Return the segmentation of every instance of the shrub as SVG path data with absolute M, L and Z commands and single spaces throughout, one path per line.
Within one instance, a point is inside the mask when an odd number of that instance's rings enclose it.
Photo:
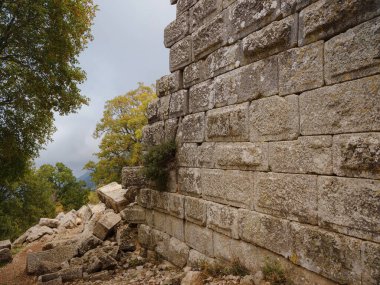
M 98 204 L 100 201 L 97 193 L 95 192 L 97 191 L 90 191 L 88 195 L 88 198 L 89 204 Z
M 224 276 L 229 275 L 240 276 L 244 276 L 249 274 L 249 270 L 241 264 L 239 260 L 235 260 L 230 264 L 222 264 L 218 262 L 213 263 L 209 263 L 203 260 L 200 260 L 196 266 L 196 270 L 197 269 L 201 271 L 206 275 L 211 276 L 215 278 Z
M 262 270 L 264 277 L 265 280 L 270 282 L 273 285 L 292 285 L 292 282 L 287 279 L 285 272 L 279 263 L 279 262 L 275 261 L 271 261 L 267 260 Z
M 143 166 L 144 164 L 143 173 L 146 178 L 154 182 L 157 186 L 157 190 L 165 192 L 169 176 L 170 166 L 174 162 L 175 158 L 176 149 L 176 145 L 175 141 L 169 141 L 156 146 L 151 147 L 143 157 Z

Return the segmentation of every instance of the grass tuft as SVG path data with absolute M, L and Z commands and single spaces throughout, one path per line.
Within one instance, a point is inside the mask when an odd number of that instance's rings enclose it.
M 293 283 L 289 280 L 287 278 L 284 270 L 281 266 L 278 261 L 271 261 L 267 260 L 262 270 L 264 276 L 264 280 L 269 282 L 273 285 L 292 285 Z

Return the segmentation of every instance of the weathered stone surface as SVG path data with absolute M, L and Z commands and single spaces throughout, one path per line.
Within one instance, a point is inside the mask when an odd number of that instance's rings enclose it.
M 213 168 L 214 164 L 214 159 L 213 159 L 215 147 L 215 143 L 211 142 L 205 142 L 200 145 L 193 143 L 185 143 L 179 148 L 178 153 L 178 160 L 179 166 L 188 167 L 198 167 Z
M 303 267 L 340 283 L 360 284 L 361 258 L 360 241 L 343 235 L 336 234 L 322 230 L 316 227 L 302 225 L 297 223 L 291 223 L 291 234 L 293 242 L 293 246 L 292 261 L 297 264 Z
M 156 91 L 159 97 L 164 97 L 162 96 L 168 95 L 177 91 L 181 89 L 182 87 L 182 73 L 181 71 L 177 71 L 167 75 L 166 75 L 157 80 L 156 85 Z
M 188 221 L 204 226 L 206 225 L 207 211 L 207 202 L 201 199 L 189 197 L 185 197 L 185 219 Z
M 186 116 L 182 121 L 182 131 L 183 141 L 186 142 L 202 142 L 204 139 L 205 119 L 205 115 L 202 111 L 202 113 L 198 113 Z
M 132 228 L 128 225 L 123 225 L 118 228 L 116 234 L 116 241 L 118 245 L 120 250 L 125 251 L 130 251 L 134 246 L 133 241 L 134 243 L 134 229 Z
M 91 218 L 92 216 L 92 212 L 90 207 L 89 204 L 85 204 L 87 205 L 83 205 L 77 212 L 77 216 L 82 220 L 84 224 L 88 222 Z
M 137 203 L 143 207 L 149 209 L 153 208 L 152 207 L 151 196 L 151 192 L 152 190 L 145 188 L 141 189 L 140 190 L 137 197 Z
M 159 98 L 159 100 L 157 112 L 159 120 L 165 120 L 169 118 L 169 109 L 170 105 L 171 95 L 166 95 L 163 97 Z
M 168 203 L 169 199 L 168 197 L 169 193 L 165 192 L 153 191 L 152 189 L 151 194 L 151 201 L 153 209 L 164 212 L 168 212 L 169 208 L 169 204 Z
M 166 48 L 169 48 L 174 44 L 185 37 L 189 32 L 189 13 L 187 12 L 182 14 L 166 27 L 164 31 L 164 44 Z
M 192 86 L 189 91 L 189 113 L 195 113 L 209 110 L 213 108 L 214 104 L 214 98 L 215 96 L 213 88 L 212 82 L 213 81 L 209 80 L 196 85 Z
M 138 166 L 134 167 L 129 166 L 127 167 L 123 167 L 122 172 L 122 186 L 125 190 L 126 189 L 133 186 L 140 187 L 144 186 L 146 183 L 145 178 L 143 174 L 143 167 Z
M 198 251 L 208 256 L 209 257 L 213 257 L 213 232 L 209 229 L 200 226 L 189 222 L 186 222 L 185 227 L 185 242 L 193 248 Z
M 78 218 L 75 210 L 72 210 L 63 215 L 61 219 L 58 218 L 59 222 L 60 220 L 59 228 L 63 228 L 70 229 L 75 228 L 77 225 L 77 218 Z M 46 231 L 49 231 L 45 228 L 47 227 L 44 227 Z M 39 231 L 38 227 L 37 229 L 37 233 Z
M 376 131 L 380 131 L 380 76 L 369 77 L 322 88 L 304 93 L 300 95 L 299 103 L 300 109 L 300 121 L 301 133 L 304 135 L 327 134 L 335 133 Z
M 121 220 L 121 218 L 119 214 L 115 214 L 112 210 L 112 212 L 108 212 L 103 215 L 96 224 L 94 230 L 93 234 L 97 237 L 102 240 L 104 240 L 107 236 Z
M 184 243 L 175 238 L 171 237 L 170 240 L 158 244 L 156 249 L 158 253 L 175 265 L 181 268 L 185 266 L 186 265 L 189 254 L 189 247 Z
M 252 102 L 249 110 L 250 118 L 250 138 L 251 142 L 266 141 L 291 140 L 297 138 L 299 134 L 299 124 L 298 101 L 298 96 L 294 95 L 290 95 L 285 97 L 274 96 L 267 98 L 256 100 Z
M 185 237 L 184 236 L 184 225 L 183 220 L 166 214 L 155 211 L 154 212 L 153 216 L 154 224 L 154 228 L 155 228 L 168 234 L 182 241 L 184 241 Z
M 203 262 L 211 265 L 215 263 L 215 260 L 193 249 L 191 249 L 189 253 L 188 263 L 187 266 L 194 267 L 196 267 Z
M 113 209 L 116 213 L 118 213 L 122 210 L 128 205 L 127 201 L 124 196 L 126 194 L 126 190 L 122 189 L 122 185 L 115 182 L 111 183 L 99 188 L 96 190 L 100 200 L 108 207 Z
M 203 169 L 201 171 L 201 176 L 202 194 L 204 198 L 220 203 L 240 207 L 246 207 L 250 208 L 252 205 L 252 199 L 254 191 L 254 173 L 251 172 L 232 170 Z
M 200 60 L 185 67 L 183 74 L 183 80 L 184 88 L 187 88 L 198 83 L 202 81 L 206 78 L 205 72 L 204 61 Z
M 244 103 L 239 105 L 233 106 L 229 106 L 212 110 L 207 112 L 206 121 L 206 141 L 247 141 L 249 136 L 248 123 L 248 111 L 249 103 Z
M 200 196 L 202 191 L 201 186 L 200 169 L 196 168 L 180 168 L 179 171 L 179 180 L 180 192 L 187 195 Z
M 335 135 L 333 141 L 334 163 L 334 173 L 339 176 L 358 177 L 380 179 L 380 133 L 363 133 L 359 134 Z
M 174 141 L 176 139 L 178 127 L 178 119 L 176 118 L 172 118 L 165 121 L 165 140 L 166 142 L 170 141 Z
M 44 285 L 59 285 L 63 284 L 63 281 L 61 276 L 58 277 L 42 283 Z
M 187 36 L 187 37 L 178 42 L 171 47 L 169 56 L 170 62 L 170 71 L 173 72 L 180 69 L 184 68 L 185 66 L 190 64 L 192 60 L 192 40 L 191 36 Z
M 42 226 L 36 225 L 29 229 L 28 230 L 26 234 L 25 241 L 28 243 L 30 243 L 34 241 L 39 239 L 45 235 L 51 235 L 55 232 L 52 229 L 46 226 Z
M 138 240 L 142 246 L 143 246 L 146 248 L 154 249 L 155 245 L 153 242 L 152 237 L 151 228 L 148 226 L 143 224 L 138 227 Z
M 279 91 L 280 95 L 296 93 L 320 87 L 324 84 L 323 69 L 323 57 L 324 43 L 320 41 L 304 47 L 296 48 L 286 51 L 279 55 Z
M 263 29 L 253 33 L 244 38 L 242 42 L 244 56 L 246 57 L 248 61 L 256 61 L 267 57 L 296 46 L 297 44 L 298 18 L 296 14 L 294 14 L 280 21 L 277 21 L 272 23 Z
M 362 77 L 368 76 L 373 74 L 380 73 L 380 53 L 379 49 L 380 45 L 380 16 L 370 21 L 364 23 L 337 36 L 326 42 L 325 47 L 325 77 L 327 84 L 331 84 L 342 81 L 351 80 Z
M 39 225 L 42 226 L 46 226 L 52 228 L 57 228 L 59 225 L 59 220 L 55 219 L 43 218 L 41 218 L 39 222 Z M 0 247 L 1 249 L 1 245 Z
M 310 137 L 300 137 L 294 141 L 269 142 L 269 163 L 271 170 L 275 172 L 298 173 L 332 174 L 332 167 L 333 161 L 332 156 L 332 136 L 314 136 Z
M 212 21 L 201 27 L 195 32 L 193 34 L 193 52 L 195 59 L 199 59 L 219 48 L 223 44 L 226 33 L 226 29 L 223 14 L 220 14 L 214 19 Z
M 230 22 L 230 37 L 229 42 L 233 41 L 233 39 L 241 38 L 245 36 L 254 31 L 258 30 L 267 25 L 278 18 L 280 14 L 280 0 L 264 0 L 260 1 L 252 0 L 238 0 L 227 9 L 228 14 L 228 18 Z
M 74 268 L 69 268 L 60 270 L 59 274 L 61 277 L 63 282 L 70 282 L 75 280 L 82 279 L 83 275 L 83 271 L 82 267 L 72 267 Z
M 78 242 L 78 254 L 81 256 L 85 254 L 88 251 L 102 244 L 103 241 L 98 238 L 92 234 L 87 234 L 87 233 L 83 235 Z
M 189 273 L 188 271 L 183 279 L 182 278 L 181 285 L 203 285 L 204 283 L 204 279 L 205 279 L 208 277 L 203 273 L 199 271 L 189 271 Z
M 209 202 L 207 205 L 207 226 L 211 229 L 231 237 L 237 239 L 239 238 L 238 233 L 238 214 L 237 209 L 227 206 L 215 203 Z
M 310 224 L 317 224 L 318 220 L 317 210 L 318 202 L 317 177 L 313 175 L 283 174 L 275 173 L 258 173 L 256 177 L 255 194 L 256 195 L 254 208 L 256 211 L 279 217 Z
M 183 219 L 185 214 L 184 202 L 185 200 L 183 195 L 178 194 L 174 193 L 170 193 L 168 196 L 168 205 L 169 213 L 181 219 Z
M 188 110 L 188 91 L 186 90 L 181 90 L 171 95 L 169 111 L 169 117 L 171 118 L 183 116 L 187 114 Z
M 285 16 L 298 12 L 312 3 L 318 1 L 316 0 L 289 0 L 285 1 L 281 1 L 281 13 Z
M 213 157 L 215 161 L 215 168 L 229 169 L 250 170 L 268 170 L 268 143 L 252 143 L 244 142 L 240 143 L 238 142 L 236 143 L 216 143 Z
M 362 245 L 363 268 L 362 277 L 362 284 L 375 285 L 377 285 L 380 279 L 380 245 L 378 244 L 368 242 L 364 242 Z
M 271 57 L 227 73 L 215 78 L 214 82 L 215 96 L 215 106 L 220 107 L 252 100 L 257 98 L 270 96 L 278 93 L 278 61 L 276 57 Z
M 12 245 L 10 240 L 2 240 L 4 241 L 0 241 L 0 250 L 6 248 L 11 249 Z
M 379 222 L 380 216 L 380 200 L 378 192 L 380 188 L 380 181 L 374 180 L 347 178 L 342 178 L 322 176 L 318 178 L 318 214 L 320 225 L 328 229 L 333 229 L 345 234 L 369 240 L 380 241 L 380 226 Z
M 145 223 L 146 219 L 145 213 L 145 209 L 139 205 L 135 204 L 130 204 L 122 211 L 120 213 L 121 218 L 128 223 L 137 224 Z
M 236 68 L 240 67 L 242 59 L 241 47 L 240 42 L 231 46 L 221 48 L 211 54 L 207 57 L 205 61 L 206 71 L 206 77 L 211 78 Z
M 178 0 L 177 3 L 177 15 L 178 15 L 190 9 L 198 0 Z
M 290 255 L 291 247 L 289 233 L 289 222 L 285 220 L 279 219 L 247 210 L 239 209 L 239 235 L 242 240 L 249 242 L 279 254 L 285 257 L 289 257 Z
M 190 28 L 192 32 L 196 31 L 199 27 L 208 22 L 218 14 L 222 9 L 222 0 L 199 0 L 190 10 Z
M 146 113 L 147 113 L 148 122 L 151 123 L 157 122 L 159 120 L 158 111 L 159 99 L 157 98 L 155 99 L 154 99 L 148 104 Z
M 321 39 L 328 38 L 340 33 L 353 26 L 370 19 L 380 14 L 380 2 L 376 0 L 356 0 L 340 2 L 338 1 L 321 0 L 301 10 L 299 17 L 299 45 L 304 45 Z
M 0 263 L 6 263 L 11 262 L 13 258 L 12 259 L 12 254 L 10 249 L 8 248 L 4 248 L 0 249 Z
M 164 140 L 164 123 L 165 122 L 162 121 L 149 125 L 144 126 L 142 130 L 142 141 L 145 146 L 151 146 L 159 144 L 163 142 Z
M 58 246 L 52 249 L 40 252 L 32 253 L 28 253 L 26 263 L 26 270 L 28 274 L 36 274 L 40 275 L 46 273 L 57 271 L 60 269 L 62 263 L 76 256 L 78 252 L 76 245 L 69 245 L 65 246 Z

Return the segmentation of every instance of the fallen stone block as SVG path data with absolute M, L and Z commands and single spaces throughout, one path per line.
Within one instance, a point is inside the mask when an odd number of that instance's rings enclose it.
M 121 220 L 121 218 L 119 214 L 115 214 L 114 212 L 109 212 L 105 214 L 104 214 L 96 224 L 94 230 L 93 234 L 97 237 L 102 240 L 106 240 L 105 239 L 107 236 Z
M 5 248 L 11 249 L 11 245 L 12 247 L 10 240 L 2 240 L 4 241 L 0 241 L 0 249 L 4 249 Z
M 50 228 L 46 226 L 42 226 L 36 225 L 28 230 L 26 234 L 25 241 L 29 243 L 30 243 L 41 238 L 42 236 L 46 235 L 50 235 L 54 233 L 54 231 Z
M 59 229 L 60 228 L 71 229 L 76 227 L 77 225 L 77 217 L 76 212 L 77 211 L 73 210 L 64 215 L 60 221 Z
M 92 216 L 92 212 L 90 207 L 88 206 L 90 205 L 83 205 L 77 212 L 77 216 L 81 218 L 84 223 L 90 220 Z
M 120 226 L 117 230 L 116 237 L 117 244 L 119 245 L 120 250 L 125 251 L 134 251 L 135 247 L 134 241 L 136 237 L 136 229 L 131 227 L 128 226 L 130 225 L 125 225 L 121 227 Z
M 46 285 L 59 285 L 63 284 L 62 279 L 62 277 L 58 276 L 60 277 L 58 277 L 55 279 L 50 280 L 45 282 L 41 282 L 41 284 Z
M 115 182 L 113 182 L 109 184 L 97 189 L 97 191 L 99 198 L 102 202 L 106 204 L 107 207 L 111 208 L 117 213 L 118 213 L 122 210 L 128 205 L 127 201 L 124 196 L 127 190 L 123 189 L 121 185 Z
M 83 271 L 82 267 L 72 267 L 74 268 L 69 268 L 61 270 L 59 273 L 59 274 L 62 278 L 63 283 L 64 282 L 68 282 L 80 279 L 82 279 L 83 275 Z
M 50 228 L 57 228 L 59 225 L 59 220 L 55 219 L 43 218 L 41 218 L 39 222 L 39 226 L 46 226 Z
M 91 209 L 92 215 L 93 215 L 104 212 L 106 209 L 106 205 L 103 203 L 99 203 L 95 205 L 89 205 L 90 209 Z
M 98 245 L 102 244 L 102 240 L 91 234 L 92 235 L 86 235 L 82 237 L 78 243 L 78 251 L 79 255 L 83 255 L 88 251 L 92 249 L 97 247 Z
M 11 262 L 13 258 L 12 257 L 11 250 L 8 248 L 2 248 L 4 249 L 0 249 L 0 263 L 4 263 Z
M 135 204 L 131 205 L 130 205 L 120 213 L 121 216 L 123 220 L 129 223 L 138 224 L 146 223 L 145 222 L 145 217 L 146 219 L 145 213 L 145 209 L 139 205 Z

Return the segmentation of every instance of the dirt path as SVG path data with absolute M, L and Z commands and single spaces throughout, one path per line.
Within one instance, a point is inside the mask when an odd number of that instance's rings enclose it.
M 0 285 L 30 285 L 37 284 L 36 277 L 27 275 L 25 270 L 26 266 L 26 261 L 27 253 L 41 251 L 42 249 L 43 243 L 39 242 L 35 243 L 24 248 L 24 249 L 14 256 L 13 261 L 9 264 L 1 268 L 0 269 Z

